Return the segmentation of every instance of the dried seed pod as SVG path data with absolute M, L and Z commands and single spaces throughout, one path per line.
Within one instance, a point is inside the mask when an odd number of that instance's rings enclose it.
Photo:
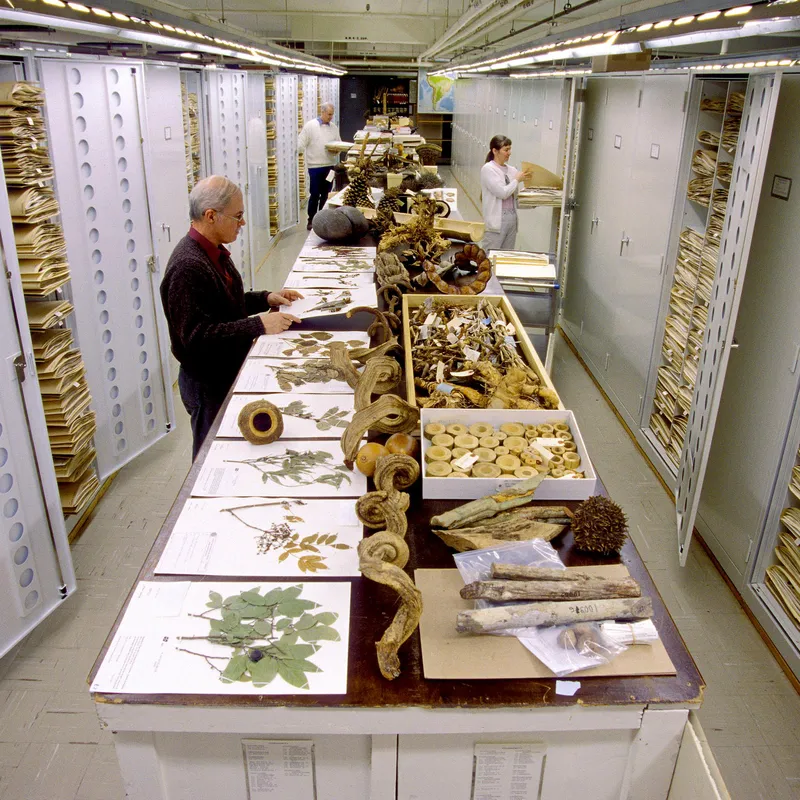
M 520 423 L 502 423 L 499 430 L 507 435 L 507 436 L 520 437 L 524 436 L 525 430 L 525 426 Z
M 481 478 L 497 478 L 501 476 L 502 470 L 495 463 L 479 462 L 472 467 L 471 473 L 472 477 Z
M 513 455 L 504 455 L 497 458 L 495 464 L 506 474 L 513 474 L 515 470 L 521 467 L 520 459 Z
M 455 437 L 455 446 L 469 450 L 473 450 L 479 446 L 479 440 L 476 436 L 469 434 L 464 434 L 459 436 Z
M 280 409 L 273 404 L 265 400 L 256 400 L 245 405 L 240 412 L 237 420 L 239 429 L 246 440 L 255 445 L 268 444 L 278 439 L 283 432 L 284 428 L 283 418 Z
M 426 466 L 426 476 L 431 477 L 448 477 L 453 471 L 449 462 L 445 461 L 431 461 Z
M 601 496 L 593 496 L 582 503 L 575 512 L 572 524 L 576 548 L 604 554 L 619 553 L 623 546 L 627 537 L 627 522 L 625 514 L 619 506 L 609 499 Z
M 469 434 L 479 438 L 487 436 L 494 435 L 494 430 L 493 426 L 486 423 L 475 423 L 469 426 Z
M 449 449 L 441 446 L 430 446 L 425 453 L 425 460 L 429 462 L 449 462 L 451 458 L 451 453 Z
M 447 433 L 441 433 L 432 437 L 431 441 L 433 445 L 441 447 L 452 448 L 454 444 L 454 440 L 453 436 Z
M 493 449 L 499 446 L 499 441 L 496 437 L 492 436 L 486 436 L 479 439 L 479 446 L 483 448 Z
M 472 455 L 477 456 L 480 462 L 491 462 L 495 461 L 496 455 L 492 449 L 481 447 L 479 447 L 472 451 Z
M 446 426 L 446 433 L 454 437 L 460 435 L 466 434 L 468 430 L 466 426 L 460 423 L 454 423 Z
M 514 471 L 514 476 L 521 479 L 528 479 L 533 477 L 538 474 L 537 470 L 532 467 L 526 466 L 521 466 Z
M 501 445 L 494 448 L 494 453 L 495 451 L 496 456 L 508 455 L 510 452 L 509 448 Z
M 510 435 L 504 442 L 504 446 L 506 446 L 512 454 L 518 455 L 528 448 L 528 441 L 521 436 Z
M 446 426 L 440 423 L 428 423 L 424 429 L 424 435 L 429 439 L 436 435 L 443 434 L 446 432 Z

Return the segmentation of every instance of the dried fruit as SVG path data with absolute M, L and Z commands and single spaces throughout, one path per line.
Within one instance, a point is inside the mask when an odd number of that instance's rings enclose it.
M 575 512 L 572 526 L 576 548 L 602 554 L 619 553 L 627 537 L 627 519 L 621 508 L 614 502 L 602 496 L 592 496 L 582 503 Z
M 249 656 L 250 662 L 257 663 L 262 660 L 264 656 L 263 652 L 259 649 L 254 649 L 250 651 Z
M 388 450 L 382 444 L 375 442 L 370 442 L 361 447 L 356 457 L 355 464 L 358 470 L 369 478 L 374 474 L 376 465 L 378 459 L 389 454 Z
M 402 454 L 414 457 L 418 449 L 418 443 L 416 438 L 407 433 L 396 433 L 389 437 L 385 446 L 388 452 L 392 454 Z

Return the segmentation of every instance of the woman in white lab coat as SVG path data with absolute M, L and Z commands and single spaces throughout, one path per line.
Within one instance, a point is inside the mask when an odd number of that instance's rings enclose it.
M 495 135 L 490 142 L 490 150 L 481 171 L 481 192 L 483 217 L 485 225 L 485 236 L 480 245 L 487 253 L 491 250 L 514 250 L 518 224 L 517 219 L 517 194 L 521 181 L 530 175 L 519 171 L 508 163 L 511 152 L 512 141 L 504 135 Z

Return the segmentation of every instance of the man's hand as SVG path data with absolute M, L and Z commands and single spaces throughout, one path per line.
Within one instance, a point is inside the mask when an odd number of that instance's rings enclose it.
M 274 334 L 283 332 L 289 329 L 293 323 L 302 321 L 293 315 L 281 312 L 275 313 L 264 312 L 258 315 L 261 319 L 265 334 Z
M 282 291 L 269 293 L 267 299 L 268 305 L 272 307 L 279 307 L 285 305 L 290 305 L 292 301 L 299 299 L 304 299 L 304 295 L 293 289 L 282 289 Z

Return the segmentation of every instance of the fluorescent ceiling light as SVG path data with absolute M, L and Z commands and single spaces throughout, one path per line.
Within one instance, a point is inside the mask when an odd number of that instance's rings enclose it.
M 517 67 L 526 65 L 534 63 L 535 59 L 534 57 L 528 57 L 511 60 L 508 64 L 509 67 Z
M 740 16 L 748 14 L 752 10 L 752 6 L 747 5 L 745 6 L 741 6 L 729 9 L 723 13 L 727 17 Z
M 653 26 L 657 29 L 663 29 L 668 27 L 672 24 L 672 20 L 664 20 L 657 23 Z
M 646 23 L 641 25 L 637 28 L 637 32 L 645 32 L 650 30 L 654 27 L 654 23 Z
M 674 24 L 677 26 L 687 25 L 695 20 L 695 16 L 685 16 L 675 20 Z
M 92 13 L 103 18 L 111 18 L 111 13 L 103 8 L 96 7 L 92 7 Z
M 698 21 L 703 22 L 712 20 L 717 18 L 722 15 L 720 11 L 712 11 L 699 15 L 697 18 Z
M 72 10 L 81 13 L 89 13 L 91 12 L 90 8 L 82 4 L 78 3 L 70 2 L 67 6 Z

